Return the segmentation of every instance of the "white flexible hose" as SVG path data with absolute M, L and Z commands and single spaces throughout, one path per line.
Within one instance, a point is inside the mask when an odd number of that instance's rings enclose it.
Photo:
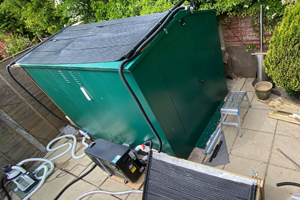
M 82 142 L 83 145 L 87 147 L 90 145 L 85 142 L 86 138 L 87 137 L 83 137 Z
M 65 151 L 57 156 L 54 156 L 56 157 L 49 159 L 51 160 L 58 159 L 56 158 L 60 157 L 65 154 L 72 148 L 72 152 L 71 150 L 72 156 L 75 159 L 83 158 L 81 157 L 85 156 L 85 153 L 81 154 L 83 155 L 77 156 L 75 155 L 77 140 L 75 136 L 73 135 L 64 135 L 57 138 L 56 138 L 49 143 L 48 142 L 47 148 L 46 146 L 47 151 L 54 151 L 58 149 L 63 147 L 64 146 L 69 145 L 69 148 Z M 73 144 L 69 142 L 63 144 L 57 147 L 52 149 L 50 148 L 53 143 L 58 140 L 62 139 L 63 138 L 72 138 L 73 140 Z M 88 146 L 88 145 L 85 141 L 85 136 L 82 141 L 82 144 L 86 146 Z
M 19 171 L 23 173 L 26 173 L 26 170 L 23 168 L 19 166 L 12 166 L 11 168 Z
M 80 200 L 85 197 L 89 195 L 99 193 L 113 195 L 122 195 L 132 193 L 143 193 L 143 191 L 137 190 L 133 190 L 118 192 L 111 192 L 102 190 L 98 190 L 96 191 L 92 191 L 84 194 L 77 198 L 76 200 Z
M 69 151 L 72 147 L 72 143 L 68 142 L 69 143 L 65 143 L 53 149 L 48 148 L 48 147 L 47 145 L 47 150 L 50 151 L 56 151 L 56 150 L 68 145 L 69 146 L 65 151 L 58 155 L 54 157 L 49 159 L 50 160 L 52 161 L 62 156 L 68 152 L 69 152 Z M 52 142 L 51 140 L 50 144 Z
M 39 170 L 44 169 L 42 178 L 39 183 L 37 187 L 35 187 L 35 189 L 30 192 L 23 200 L 27 200 L 28 199 L 41 187 L 44 183 L 48 173 L 48 167 L 46 165 L 42 165 L 36 169 L 38 170 L 36 171 L 41 171 Z
M 53 171 L 54 170 L 54 166 L 53 162 L 47 159 L 39 158 L 28 158 L 30 159 L 26 159 L 18 163 L 17 166 L 20 166 L 27 162 L 38 161 L 40 161 L 45 162 L 39 167 L 43 166 L 47 166 L 44 164 L 48 163 L 50 165 L 50 169 L 49 171 L 47 167 L 47 172 L 46 177 L 50 175 Z M 36 176 L 36 178 L 40 180 L 41 179 L 43 179 L 43 176 L 40 177 Z
M 50 159 L 38 158 L 32 158 L 26 159 L 20 162 L 15 166 L 11 168 L 19 171 L 23 173 L 27 173 L 25 169 L 21 167 L 24 163 L 34 161 L 43 162 L 35 171 L 35 175 L 36 179 L 40 180 L 38 185 L 23 199 L 26 200 L 32 196 L 44 183 L 46 178 L 52 173 L 54 169 L 54 165 L 52 161 L 60 157 L 65 154 L 72 148 L 71 154 L 72 153 L 72 158 L 77 159 L 81 158 L 86 155 L 85 154 L 84 152 L 82 155 L 78 156 L 75 155 L 77 140 L 75 136 L 73 135 L 63 135 L 51 141 L 46 147 L 48 151 L 55 151 L 63 147 L 68 145 L 68 147 L 65 151 L 58 155 Z M 50 148 L 53 143 L 58 140 L 62 139 L 63 138 L 72 138 L 73 140 L 73 144 L 70 142 L 65 143 L 59 146 L 52 149 Z M 85 141 L 86 137 L 87 133 L 85 133 L 86 135 L 83 134 L 84 136 L 82 140 L 82 144 L 87 147 L 88 147 L 88 145 Z M 43 175 L 41 176 L 37 176 L 37 173 L 44 168 Z M 47 166 L 48 163 L 50 166 L 50 170 Z

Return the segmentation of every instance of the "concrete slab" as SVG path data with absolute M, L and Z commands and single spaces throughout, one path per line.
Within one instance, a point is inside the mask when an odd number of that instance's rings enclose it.
M 251 55 L 252 51 L 247 52 L 245 46 L 227 46 L 226 49 L 229 55 L 229 57 L 228 64 L 229 62 L 232 69 L 233 74 L 238 77 L 254 77 L 256 76 L 257 66 L 257 61 L 256 57 Z
M 259 109 L 269 110 L 269 105 L 265 103 L 260 102 L 257 100 L 259 100 L 256 94 L 255 94 L 252 101 L 252 108 Z M 280 98 L 279 96 L 272 94 L 271 93 L 269 100 L 274 100 Z
M 117 198 L 111 195 L 103 194 L 92 194 L 94 195 L 89 195 L 91 196 L 87 199 L 90 200 L 119 200 L 119 198 Z
M 144 194 L 131 193 L 133 194 L 130 194 L 126 200 L 142 200 L 142 195 Z
M 290 186 L 276 187 L 276 183 L 281 182 L 294 182 L 299 183 L 300 177 L 300 173 L 297 171 L 295 171 L 283 168 L 270 165 L 269 166 L 267 171 L 267 175 L 265 181 L 265 189 L 264 187 L 265 195 L 265 199 L 268 200 L 290 200 L 291 198 L 290 192 L 291 193 L 299 193 L 299 188 L 294 186 Z
M 58 141 L 54 144 L 53 144 L 51 148 L 54 148 L 63 144 L 69 140 L 65 138 L 64 138 Z M 48 158 L 55 152 L 48 151 L 50 152 L 46 152 L 48 153 L 43 157 L 45 158 L 49 159 Z
M 247 114 L 243 122 L 242 127 L 242 128 L 259 131 L 271 133 L 275 133 L 275 131 L 277 120 L 275 119 L 268 118 L 268 116 L 267 116 L 269 112 L 268 110 L 253 109 L 249 109 Z
M 200 164 L 204 161 L 205 157 L 204 152 L 206 151 L 203 149 L 201 149 L 197 147 L 195 147 L 190 155 L 187 160 L 192 161 L 197 163 L 201 163 Z
M 64 192 L 60 198 L 61 199 L 74 199 L 74 200 L 80 196 L 88 192 L 92 191 L 97 190 L 97 187 L 94 186 L 84 181 L 80 180 L 74 184 L 68 189 Z M 82 200 L 86 200 L 90 198 L 89 196 L 82 198 Z
M 299 154 L 300 150 L 300 139 L 279 135 L 275 135 L 275 139 L 272 151 L 270 163 L 275 165 L 292 169 L 296 169 L 294 165 L 292 163 L 276 150 L 278 148 L 282 151 L 293 160 L 300 165 L 300 158 Z
M 231 151 L 231 154 L 259 161 L 266 162 L 267 164 L 270 155 L 271 147 L 273 140 L 273 136 L 272 134 L 254 131 L 242 129 L 243 134 L 242 138 L 237 138 Z
M 253 169 L 255 173 L 259 174 L 258 175 L 258 178 L 263 179 L 264 179 L 267 166 L 267 164 L 262 162 L 250 160 L 248 159 L 239 157 L 234 155 L 230 155 L 230 164 L 226 164 L 224 170 L 246 176 L 247 177 L 252 177 L 253 174 L 250 171 L 250 169 Z
M 64 164 L 72 157 L 71 154 L 71 150 L 62 156 L 54 160 L 53 161 L 53 162 L 57 168 L 59 168 Z M 53 151 L 55 152 L 48 157 L 44 157 L 47 159 L 50 159 L 60 154 L 65 151 L 68 147 L 68 146 L 69 145 L 65 146 L 55 151 Z M 83 146 L 83 145 L 79 143 L 78 143 L 76 147 L 76 152 L 77 152 L 84 147 Z M 68 142 L 69 142 L 73 143 L 72 139 L 68 140 L 68 139 L 65 140 Z M 61 139 L 64 140 L 66 139 Z M 76 155 L 78 155 L 77 153 Z
M 225 135 L 226 142 L 228 151 L 230 152 L 231 149 L 233 145 L 235 140 L 236 140 L 238 133 L 238 128 L 230 126 L 223 126 L 223 131 Z
M 98 187 L 102 185 L 103 183 L 108 177 L 105 175 L 104 174 L 102 169 L 99 169 L 101 168 L 97 166 L 92 172 L 83 178 L 86 181 Z M 82 175 L 81 173 L 80 175 Z
M 246 80 L 246 78 L 237 78 L 231 90 L 234 91 L 240 91 L 244 84 Z
M 231 90 L 236 81 L 236 79 L 226 79 L 227 86 L 228 90 Z
M 251 103 L 254 97 L 255 93 L 256 92 L 247 92 L 248 97 L 250 102 Z M 244 101 L 243 101 L 240 107 L 243 108 L 241 107 L 248 108 L 249 106 L 248 102 Z
M 295 124 L 279 120 L 278 121 L 278 122 L 276 130 L 276 135 L 282 135 L 298 138 L 300 138 L 300 125 Z
M 112 191 L 122 191 L 131 190 L 134 188 L 131 188 L 126 185 L 114 180 L 110 178 L 108 178 L 101 186 L 100 188 L 103 190 Z M 125 200 L 129 195 L 130 194 L 125 194 L 127 195 L 119 195 L 118 198 L 123 199 Z
M 255 92 L 255 90 L 253 86 L 252 87 L 252 82 L 253 82 L 255 78 L 247 78 L 247 79 L 244 84 L 242 88 L 241 87 L 241 91 L 254 92 Z
M 249 108 L 241 107 L 240 108 L 240 121 L 242 125 L 243 120 L 248 109 Z M 233 122 L 237 123 L 237 116 L 235 115 L 227 115 L 226 119 L 224 120 L 227 122 Z M 225 125 L 223 126 L 227 126 L 229 125 Z
M 68 173 L 63 176 L 64 177 L 57 178 L 57 174 L 58 175 L 63 171 L 59 170 L 56 170 L 46 181 L 42 187 L 31 197 L 31 200 L 42 200 L 40 199 L 46 200 L 50 200 L 55 198 L 55 197 L 60 191 L 63 188 L 69 183 L 76 178 Z
M 72 158 L 70 159 L 59 168 L 69 172 L 70 173 L 76 176 L 78 176 L 84 172 L 88 170 L 89 170 L 89 165 L 94 162 L 89 158 L 89 157 L 85 155 L 84 157 L 77 159 Z M 84 152 L 84 148 L 81 148 L 76 154 L 76 156 L 79 156 L 83 154 Z
M 9 194 L 12 200 L 20 200 L 19 196 L 17 196 L 14 192 L 10 191 L 12 192 L 9 192 Z M 6 197 L 2 200 L 8 200 L 8 198 Z M 1 195 L 0 197 L 1 199 Z M 1 189 L 1 191 L 2 191 L 2 190 Z

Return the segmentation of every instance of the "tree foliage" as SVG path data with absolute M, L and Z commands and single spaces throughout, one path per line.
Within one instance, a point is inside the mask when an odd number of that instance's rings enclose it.
M 287 7 L 285 11 L 284 17 L 281 24 L 277 26 L 275 30 L 274 35 L 270 42 L 270 46 L 264 64 L 267 73 L 279 87 L 283 87 L 288 92 L 296 91 L 300 91 L 300 2 L 298 2 L 291 8 Z
M 29 37 L 33 37 L 39 35 L 45 37 L 49 35 L 54 33 L 59 30 L 63 27 L 65 22 L 61 20 L 63 18 L 57 14 L 55 6 L 54 1 L 45 0 L 4 0 L 1 4 L 0 9 L 0 13 L 8 13 L 10 17 L 14 19 L 14 21 L 8 21 L 6 25 L 2 25 L 3 30 L 7 32 L 12 32 L 15 34 L 21 34 L 23 35 L 30 34 Z M 13 22 L 15 21 L 19 22 L 16 24 Z M 21 29 L 17 26 L 20 25 Z
M 106 1 L 93 1 L 91 5 L 93 10 L 95 11 L 95 15 L 98 22 L 99 21 L 110 20 L 123 18 L 136 16 L 138 15 L 142 15 L 161 12 L 165 11 L 171 8 L 174 2 L 177 2 L 173 0 L 156 0 L 158 1 L 150 0 L 108 0 Z
M 45 38 L 61 29 L 67 25 L 80 21 L 87 23 L 91 22 L 109 20 L 148 14 L 166 11 L 171 8 L 173 4 L 177 3 L 180 0 L 0 0 L 0 12 L 1 22 L 0 26 L 3 34 L 7 36 L 12 34 L 17 35 L 22 38 L 27 38 L 30 40 L 37 38 Z M 194 0 L 194 4 L 201 9 L 216 9 L 218 16 L 222 16 L 223 23 L 227 23 L 234 15 L 244 16 L 249 15 L 258 20 L 259 5 L 264 4 L 265 6 L 266 26 L 264 26 L 268 32 L 272 32 L 274 24 L 281 20 L 283 15 L 284 7 L 296 0 L 206 0 Z M 253 28 L 259 21 L 254 19 Z M 187 0 L 184 4 L 190 4 Z
M 4 41 L 3 50 L 5 51 L 7 56 L 10 56 L 15 54 L 31 46 L 37 42 L 33 41 L 32 41 L 27 38 L 21 36 L 17 34 L 10 34 L 3 37 L 2 35 L 2 39 L 0 36 L 0 40 Z M 3 56 L 2 56 L 3 58 L 5 57 Z

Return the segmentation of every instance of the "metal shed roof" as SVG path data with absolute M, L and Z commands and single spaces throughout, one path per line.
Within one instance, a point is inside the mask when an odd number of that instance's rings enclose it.
M 68 28 L 63 29 L 22 58 L 17 61 L 18 63 L 29 64 L 64 64 L 87 63 L 94 63 L 109 62 L 121 60 L 138 44 L 140 40 L 144 38 L 157 24 L 162 19 L 167 15 L 167 12 L 154 14 L 107 21 L 87 24 L 67 27 Z

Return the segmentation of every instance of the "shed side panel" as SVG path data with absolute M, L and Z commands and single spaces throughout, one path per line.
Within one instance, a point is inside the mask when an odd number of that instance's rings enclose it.
M 153 138 L 155 145 L 156 143 L 153 134 L 144 119 L 138 108 L 119 77 L 118 73 L 110 71 L 89 71 L 69 69 L 39 68 L 26 67 L 25 69 L 41 87 L 72 120 L 76 124 L 84 129 L 94 138 L 101 138 L 121 144 L 126 143 L 135 146 Z M 164 152 L 174 155 L 166 139 L 162 136 L 163 141 L 165 145 Z M 88 100 L 79 88 L 83 87 L 92 100 Z M 131 75 L 127 73 L 126 78 L 133 82 Z M 150 117 L 152 121 L 156 121 L 152 113 Z M 147 107 L 147 113 L 152 111 Z M 162 135 L 162 131 L 157 130 Z M 133 88 L 136 90 L 139 88 Z
M 193 15 L 181 13 L 176 15 L 172 22 L 167 26 L 168 34 L 161 33 L 146 49 L 142 60 L 137 63 L 132 72 L 136 79 L 142 91 L 163 129 L 174 151 L 177 156 L 187 158 L 188 154 L 195 145 L 220 102 L 225 96 L 227 92 L 226 82 L 222 60 L 221 50 L 217 27 L 216 17 L 214 12 L 197 13 Z M 180 22 L 180 19 L 184 19 L 185 25 Z M 161 101 L 156 101 L 158 97 Z M 172 129 L 176 127 L 175 131 Z

